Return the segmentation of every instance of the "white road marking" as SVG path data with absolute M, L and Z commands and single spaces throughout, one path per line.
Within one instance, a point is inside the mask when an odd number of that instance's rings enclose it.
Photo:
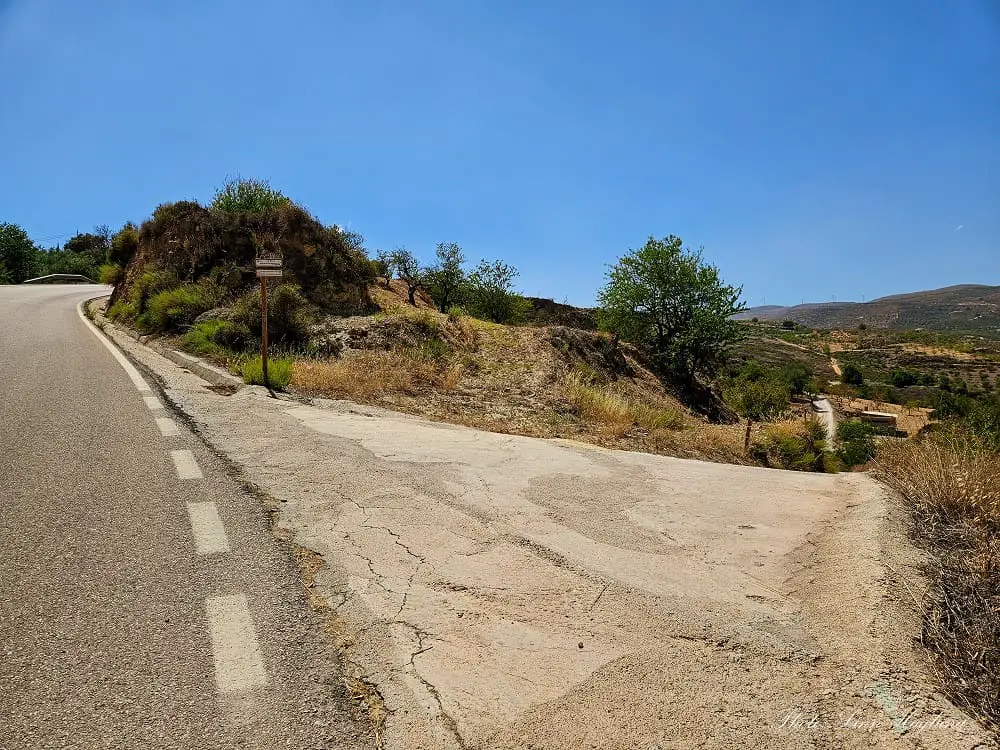
M 150 394 L 150 388 L 139 372 L 93 323 L 88 319 L 83 311 L 83 306 L 86 302 L 81 302 L 77 308 L 78 315 L 84 323 L 91 331 L 111 353 L 126 372 L 140 393 L 146 394 Z
M 228 552 L 230 548 L 228 538 L 215 503 L 210 501 L 187 503 L 190 520 L 193 531 L 196 551 L 200 555 L 207 555 Z
M 186 449 L 180 450 L 169 451 L 173 460 L 177 474 L 180 479 L 202 479 L 203 475 L 191 451 Z
M 167 417 L 157 417 L 156 420 L 157 425 L 161 433 L 165 437 L 172 437 L 180 435 L 180 431 L 175 422 L 171 419 Z
M 241 692 L 266 684 L 266 674 L 250 615 L 247 599 L 244 594 L 210 597 L 206 602 L 217 687 L 222 692 Z
M 150 410 L 157 410 L 163 408 L 162 405 L 157 397 L 152 395 L 142 396 L 146 405 Z

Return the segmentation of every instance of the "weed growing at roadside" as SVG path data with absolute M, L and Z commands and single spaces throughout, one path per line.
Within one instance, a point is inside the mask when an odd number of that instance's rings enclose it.
M 880 445 L 873 462 L 876 477 L 898 492 L 912 514 L 914 538 L 932 553 L 927 562 L 931 585 L 923 600 L 923 643 L 938 659 L 946 693 L 951 700 L 994 731 L 1000 728 L 1000 551 L 1000 455 L 975 436 L 955 429 L 912 442 L 886 441 Z
M 681 429 L 684 425 L 684 415 L 679 409 L 653 406 L 616 392 L 610 388 L 588 385 L 578 373 L 572 372 L 566 379 L 566 396 L 583 419 L 603 425 L 616 434 L 623 435 L 635 426 L 647 430 Z
M 284 390 L 291 381 L 294 370 L 294 360 L 289 357 L 276 357 L 268 359 L 268 379 L 271 387 L 275 390 Z M 246 383 L 253 385 L 264 385 L 262 357 L 257 356 L 244 359 L 240 366 L 241 375 Z

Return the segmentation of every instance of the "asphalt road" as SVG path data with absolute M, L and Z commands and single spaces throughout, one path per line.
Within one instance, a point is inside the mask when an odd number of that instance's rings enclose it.
M 129 373 L 78 315 L 77 303 L 107 290 L 96 286 L 0 287 L 0 748 L 345 748 L 370 746 L 366 726 L 353 717 L 338 658 L 317 616 L 309 610 L 290 555 L 272 535 L 260 500 L 242 489 L 223 464 L 177 417 L 164 409 L 152 378 Z

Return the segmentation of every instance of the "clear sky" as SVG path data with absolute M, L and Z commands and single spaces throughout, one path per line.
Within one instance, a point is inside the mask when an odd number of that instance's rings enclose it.
M 227 175 L 262 176 L 328 222 L 362 232 L 369 248 L 405 246 L 429 260 L 438 241 L 458 241 L 471 259 L 501 256 L 521 269 L 521 290 L 579 304 L 592 303 L 608 263 L 650 235 L 677 234 L 715 263 L 751 304 L 854 299 L 966 282 L 1000 284 L 1000 0 L 706 0 L 596 3 L 584 0 L 214 1 L 0 0 L 0 221 L 18 222 L 43 244 L 56 244 L 75 231 L 145 219 L 159 202 L 188 198 L 207 201 Z

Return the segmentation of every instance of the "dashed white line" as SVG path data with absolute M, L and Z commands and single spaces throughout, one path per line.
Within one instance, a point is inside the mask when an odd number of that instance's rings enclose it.
M 173 460 L 177 474 L 180 479 L 200 479 L 204 477 L 194 457 L 193 453 L 189 450 L 184 449 L 180 450 L 169 451 Z
M 215 503 L 208 500 L 208 502 L 188 502 L 187 506 L 194 537 L 196 552 L 200 555 L 207 555 L 228 552 L 230 548 L 228 538 Z
M 175 422 L 171 419 L 167 417 L 156 417 L 156 423 L 161 433 L 165 437 L 174 437 L 180 435 L 180 431 Z
M 116 360 L 123 368 L 138 390 L 144 394 L 149 394 L 150 390 L 149 386 L 135 367 L 125 357 L 99 330 L 86 316 L 83 310 L 83 306 L 86 302 L 81 302 L 77 308 L 78 315 L 84 323 L 90 330 L 112 354 Z
M 212 597 L 206 601 L 210 635 L 214 661 L 216 683 L 220 692 L 242 692 L 266 684 L 266 675 L 261 654 L 251 619 L 246 595 L 240 594 Z
M 156 396 L 150 395 L 145 395 L 143 399 L 147 408 L 153 411 L 163 408 L 162 404 Z

